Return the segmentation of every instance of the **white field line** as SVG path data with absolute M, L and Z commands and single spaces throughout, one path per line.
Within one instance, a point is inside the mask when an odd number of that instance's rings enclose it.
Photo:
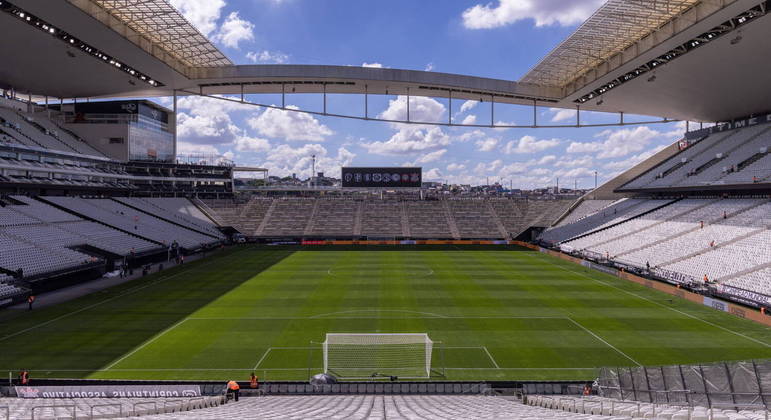
M 124 292 L 112 297 L 65 314 L 33 326 L 5 336 L 0 338 L 0 342 L 16 336 L 52 323 L 62 319 L 90 309 L 104 304 L 127 295 L 131 294 L 148 287 L 153 286 L 194 270 L 197 270 L 204 266 L 209 265 L 217 261 L 216 259 L 187 270 L 181 271 L 177 273 L 150 283 L 129 289 Z M 232 255 L 238 252 L 242 252 L 242 250 L 233 253 Z
M 500 369 L 500 367 L 489 351 L 486 346 L 482 346 L 481 348 L 482 348 L 492 362 L 496 369 Z
M 572 273 L 576 274 L 620 291 L 651 303 L 657 305 L 693 319 L 697 320 L 714 327 L 725 331 L 767 347 L 771 347 L 771 344 L 764 342 L 716 324 L 699 317 L 662 304 L 632 292 L 623 289 L 603 281 L 594 278 L 583 273 L 566 268 L 547 260 L 538 258 L 526 253 L 529 257 L 534 258 Z
M 269 347 L 263 354 L 254 367 L 253 370 L 256 370 L 258 367 L 264 360 L 270 352 L 272 349 L 272 347 Z
M 563 316 L 417 316 L 395 317 L 385 317 L 371 316 L 359 317 L 355 316 L 333 317 L 325 317 L 319 318 L 315 316 L 305 317 L 279 316 L 281 317 L 189 317 L 188 320 L 312 320 L 322 320 L 327 319 L 331 320 L 346 319 L 566 319 L 569 317 Z
M 571 318 L 568 318 L 571 322 L 603 343 L 634 363 L 642 368 L 642 365 L 634 359 L 611 344 L 578 322 Z
M 166 333 L 170 331 L 183 323 L 189 319 L 185 318 L 156 334 L 154 336 L 147 340 L 139 346 L 135 348 L 130 352 L 124 355 L 106 367 L 105 370 L 110 370 L 114 366 L 137 352 Z
M 357 313 L 364 312 L 369 313 L 373 312 L 378 313 L 382 312 L 399 313 L 408 313 L 413 314 L 428 315 L 432 317 L 442 318 L 446 318 L 446 316 L 439 314 L 429 312 L 425 312 L 406 310 L 386 310 L 373 309 L 369 310 L 354 310 L 342 311 L 327 313 L 325 313 L 314 315 L 307 318 L 324 318 L 330 315 L 334 315 L 350 313 Z

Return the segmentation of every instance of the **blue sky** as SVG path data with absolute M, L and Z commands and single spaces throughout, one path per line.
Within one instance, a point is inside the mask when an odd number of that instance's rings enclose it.
M 552 186 L 558 176 L 562 185 L 593 186 L 595 169 L 603 182 L 681 137 L 684 123 L 607 128 L 489 129 L 403 125 L 321 117 L 240 105 L 204 98 L 187 97 L 179 100 L 178 135 L 181 152 L 207 152 L 223 154 L 240 164 L 267 167 L 274 176 L 295 173 L 304 178 L 310 175 L 310 155 L 317 154 L 317 169 L 339 178 L 339 166 L 410 165 L 423 166 L 425 180 L 448 180 L 452 183 L 481 184 L 500 180 L 517 188 Z M 599 0 L 401 0 L 378 1 L 362 0 L 169 0 L 236 64 L 323 64 L 401 68 L 517 80 L 563 39 L 570 35 L 603 1 Z M 411 98 L 411 118 L 429 121 L 446 121 L 449 111 L 446 99 Z M 452 105 L 454 122 L 489 122 L 489 105 L 455 100 Z M 405 117 L 406 98 L 386 96 L 370 99 L 370 114 L 388 118 Z M 507 123 L 530 124 L 532 108 L 497 105 L 494 120 Z M 329 112 L 360 115 L 362 106 L 359 96 L 329 95 Z M 567 123 L 575 120 L 574 112 L 540 108 L 538 117 L 540 122 Z M 287 103 L 302 109 L 321 110 L 319 95 L 289 95 Z M 583 123 L 616 121 L 617 115 L 582 114 Z M 280 103 L 277 95 L 252 95 L 249 100 L 261 103 Z

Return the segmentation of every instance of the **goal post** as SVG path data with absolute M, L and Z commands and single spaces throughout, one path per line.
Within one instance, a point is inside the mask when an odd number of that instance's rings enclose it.
M 395 376 L 403 378 L 430 378 L 432 353 L 434 343 L 426 333 L 328 333 L 325 340 L 322 344 L 323 352 L 324 372 L 334 375 L 342 379 L 361 379 L 366 378 Z

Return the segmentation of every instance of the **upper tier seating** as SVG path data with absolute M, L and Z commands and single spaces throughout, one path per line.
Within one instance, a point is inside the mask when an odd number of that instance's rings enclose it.
M 574 222 L 590 215 L 596 213 L 604 208 L 609 206 L 615 202 L 614 200 L 583 200 L 565 217 L 555 226 L 561 226 Z
M 87 143 L 82 139 L 76 136 L 72 133 L 56 124 L 55 122 L 47 118 L 45 114 L 41 113 L 37 113 L 33 114 L 25 113 L 24 117 L 33 122 L 38 124 L 49 132 L 49 135 L 57 139 L 73 150 L 86 155 L 99 156 L 104 156 L 103 154 Z
M 771 176 L 771 168 L 768 164 L 768 152 L 771 147 L 771 125 L 759 125 L 741 129 L 712 134 L 694 144 L 647 172 L 624 185 L 621 189 L 636 189 L 716 185 L 725 185 L 758 182 L 767 182 Z
M 45 128 L 37 125 L 15 111 L 7 108 L 0 107 L 0 117 L 12 126 L 16 133 L 10 133 L 15 138 L 25 144 L 30 146 L 61 151 L 72 153 L 78 153 L 78 151 L 46 132 Z

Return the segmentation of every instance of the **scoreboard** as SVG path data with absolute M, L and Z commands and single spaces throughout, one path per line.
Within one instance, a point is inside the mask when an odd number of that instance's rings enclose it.
M 341 179 L 343 188 L 420 188 L 422 183 L 422 168 L 416 167 L 343 167 Z

